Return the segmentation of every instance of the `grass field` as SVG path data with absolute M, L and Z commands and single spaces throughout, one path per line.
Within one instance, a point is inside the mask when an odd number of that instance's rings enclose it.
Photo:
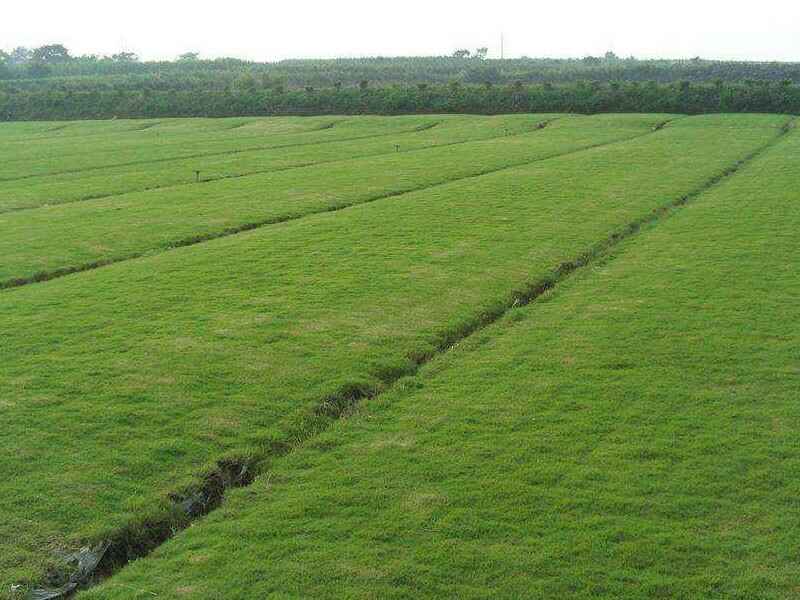
M 368 158 L 344 159 L 329 163 L 208 183 L 117 195 L 100 199 L 0 215 L 0 222 L 11 232 L 0 241 L 0 253 L 7 258 L 0 269 L 0 286 L 24 283 L 119 260 L 321 212 L 395 196 L 410 191 L 436 186 L 650 133 L 656 121 L 651 117 L 618 119 L 615 126 L 602 117 L 585 118 L 565 117 L 544 130 L 525 132 L 531 125 L 544 122 L 545 117 L 532 118 L 522 134 L 463 142 L 466 127 L 455 128 L 448 134 L 443 128 L 433 137 L 434 128 L 415 134 L 419 143 L 438 143 L 432 147 Z M 321 145 L 329 152 L 346 153 L 353 143 Z M 505 122 L 488 119 L 494 130 Z M 479 136 L 483 130 L 476 126 L 474 135 Z
M 793 442 L 798 371 L 795 261 L 799 213 L 791 198 L 800 158 L 800 141 L 785 116 L 529 115 L 512 117 L 329 118 L 334 125 L 300 119 L 256 119 L 0 126 L 0 134 L 26 147 L 22 180 L 6 165 L 9 186 L 37 185 L 25 208 L 0 214 L 0 280 L 20 285 L 0 291 L 0 383 L 4 430 L 0 488 L 0 595 L 16 583 L 39 585 L 58 564 L 58 551 L 110 539 L 106 572 L 192 521 L 181 506 L 232 465 L 246 468 L 251 487 L 228 493 L 222 508 L 87 593 L 89 597 L 469 597 L 793 597 L 799 568 L 791 546 L 800 455 Z M 271 146 L 243 159 L 238 177 L 177 185 L 164 166 L 190 150 L 208 156 L 219 148 L 250 147 L 267 130 Z M 155 152 L 153 171 L 124 171 L 109 198 L 81 199 L 81 178 L 102 189 L 102 175 L 131 156 L 144 157 L 162 125 L 174 136 Z M 288 137 L 310 140 L 287 171 L 251 173 L 279 163 Z M 72 159 L 44 147 L 92 138 L 100 149 Z M 66 169 L 73 171 L 59 206 L 58 180 Z M 11 190 L 0 197 L 7 208 L 20 208 Z M 382 135 L 402 150 L 370 145 Z
M 304 595 L 310 597 L 586 597 L 796 598 L 800 573 L 796 544 L 800 463 L 797 443 L 800 310 L 796 261 L 800 210 L 790 196 L 800 165 L 800 136 L 792 135 L 719 187 L 695 198 L 685 209 L 650 226 L 527 307 L 513 309 L 497 324 L 484 330 L 294 452 L 248 490 L 233 493 L 224 508 L 86 597 L 145 597 L 153 589 L 162 597 L 255 597 Z
M 213 125 L 157 122 L 141 132 L 131 132 L 113 137 L 113 143 L 96 133 L 43 142 L 54 157 L 36 161 L 44 171 L 38 175 L 16 176 L 0 180 L 0 212 L 119 195 L 134 191 L 151 190 L 248 175 L 356 157 L 402 152 L 439 145 L 527 133 L 558 115 L 517 115 L 490 117 L 450 115 L 438 117 L 399 117 L 377 120 L 371 118 L 342 122 L 332 119 L 285 119 L 291 123 L 275 123 L 271 120 L 253 121 L 240 126 L 242 119 L 222 119 Z M 86 147 L 76 154 L 75 147 L 80 141 Z M 13 156 L 14 146 L 9 144 L 8 153 Z M 120 164 L 124 152 L 128 164 Z M 116 165 L 99 168 L 104 162 Z

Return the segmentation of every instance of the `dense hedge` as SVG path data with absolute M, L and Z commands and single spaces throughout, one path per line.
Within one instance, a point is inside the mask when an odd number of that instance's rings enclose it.
M 677 84 L 595 83 L 525 85 L 521 83 L 500 86 L 451 84 L 442 86 L 407 86 L 288 89 L 279 86 L 265 87 L 254 80 L 244 85 L 232 85 L 223 89 L 181 88 L 141 86 L 116 87 L 98 83 L 96 78 L 79 84 L 80 77 L 63 84 L 27 86 L 0 85 L 0 120 L 55 120 L 141 117 L 344 114 L 468 113 L 485 114 L 520 112 L 668 112 L 694 114 L 708 112 L 762 112 L 800 114 L 800 86 L 783 83 L 694 84 L 683 82 Z

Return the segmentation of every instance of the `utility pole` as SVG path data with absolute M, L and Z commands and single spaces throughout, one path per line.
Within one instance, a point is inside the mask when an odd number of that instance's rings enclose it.
M 500 59 L 503 60 L 504 58 L 504 35 L 505 34 L 501 33 L 500 38 Z

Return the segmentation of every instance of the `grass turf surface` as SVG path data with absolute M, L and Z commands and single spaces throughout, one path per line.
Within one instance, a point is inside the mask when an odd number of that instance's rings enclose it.
M 135 256 L 263 225 L 388 197 L 584 149 L 591 146 L 618 141 L 651 132 L 653 125 L 669 116 L 630 116 L 616 117 L 567 118 L 542 131 L 400 153 L 394 152 L 385 156 L 347 160 L 295 170 L 263 174 L 193 186 L 184 186 L 0 215 L 0 226 L 7 232 L 0 240 L 0 252 L 5 258 L 0 268 L 0 286 L 22 283 Z M 525 127 L 530 129 L 547 118 L 530 116 Z M 463 130 L 443 139 L 463 139 Z M 326 144 L 325 148 L 338 148 L 339 144 Z
M 294 126 L 287 127 L 285 120 L 270 118 L 250 120 L 208 119 L 198 127 L 189 120 L 174 120 L 165 126 L 156 121 L 151 126 L 114 135 L 53 139 L 5 144 L 0 154 L 0 180 L 9 181 L 82 171 L 91 171 L 116 166 L 143 164 L 180 158 L 203 157 L 247 150 L 264 150 L 354 139 L 412 131 L 424 127 L 433 127 L 440 121 L 428 116 L 404 116 L 393 118 L 371 117 L 346 118 L 330 117 L 294 118 Z
M 120 528 L 171 508 L 167 498 L 224 455 L 267 451 L 275 442 L 300 434 L 309 410 L 347 384 L 378 388 L 409 368 L 412 361 L 507 300 L 510 294 L 628 222 L 695 189 L 774 137 L 785 118 L 752 116 L 727 123 L 712 118 L 684 119 L 653 135 L 306 219 L 0 294 L 4 367 L 1 378 L 8 437 L 16 450 L 2 455 L 2 469 L 13 476 L 0 484 L 0 508 L 8 518 L 0 526 L 0 580 L 35 580 L 51 560 L 53 549 L 112 534 Z
M 547 598 L 795 598 L 800 593 L 796 538 L 800 507 L 800 452 L 797 445 L 800 313 L 796 259 L 800 212 L 794 195 L 800 161 L 800 136 L 794 133 L 731 178 L 656 225 L 649 227 L 530 306 L 513 309 L 503 320 L 469 339 L 280 461 L 248 489 L 232 492 L 223 508 L 81 598 L 271 597 L 360 598 L 456 597 Z
M 406 117 L 377 121 L 372 118 L 353 117 L 349 120 L 308 118 L 306 128 L 295 132 L 282 119 L 265 119 L 241 125 L 241 119 L 221 119 L 209 135 L 204 123 L 194 124 L 193 120 L 171 126 L 167 123 L 156 122 L 142 134 L 130 139 L 130 135 L 106 135 L 119 146 L 133 146 L 139 153 L 137 163 L 119 166 L 99 166 L 96 162 L 88 169 L 0 181 L 0 212 L 53 205 L 144 190 L 159 189 L 205 182 L 362 156 L 376 155 L 528 132 L 555 115 L 516 115 L 489 117 L 462 115 L 432 117 Z M 172 154 L 184 155 L 187 139 L 195 144 L 193 158 L 150 157 L 153 145 L 168 146 Z M 112 146 L 102 152 L 108 162 L 119 161 L 119 149 Z M 254 135 L 242 134 L 259 125 L 258 148 L 252 149 Z M 100 133 L 77 138 L 90 148 Z M 214 149 L 221 139 L 232 146 L 227 152 Z M 11 134 L 0 124 L 0 140 L 6 141 Z M 332 123 L 337 129 L 338 137 L 331 137 L 331 129 L 318 129 Z M 166 142 L 182 142 L 174 147 Z M 62 149 L 62 153 L 70 155 L 69 149 Z M 310 129 L 307 136 L 298 136 Z M 390 128 L 384 121 L 394 124 Z

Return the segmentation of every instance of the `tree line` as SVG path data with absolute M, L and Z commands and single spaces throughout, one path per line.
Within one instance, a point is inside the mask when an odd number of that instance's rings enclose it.
M 36 48 L 20 47 L 0 52 L 0 80 L 19 80 L 68 77 L 143 75 L 166 78 L 196 75 L 208 80 L 225 79 L 244 74 L 281 80 L 290 87 L 328 87 L 339 83 L 346 85 L 365 80 L 378 84 L 447 83 L 508 84 L 517 81 L 528 83 L 574 83 L 580 81 L 654 81 L 662 83 L 682 81 L 705 82 L 718 79 L 728 82 L 755 80 L 800 82 L 800 63 L 775 62 L 719 61 L 696 58 L 685 60 L 639 60 L 634 57 L 622 58 L 609 51 L 604 55 L 570 59 L 537 58 L 489 59 L 487 48 L 457 50 L 449 56 L 417 57 L 379 57 L 350 59 L 288 60 L 258 63 L 232 58 L 202 60 L 197 53 L 188 52 L 171 61 L 140 61 L 135 53 L 121 52 L 106 56 L 92 55 L 74 56 L 63 44 L 50 44 Z
M 676 112 L 694 114 L 706 112 L 761 112 L 800 113 L 800 63 L 725 62 L 694 59 L 681 61 L 622 59 L 610 51 L 603 56 L 578 59 L 487 59 L 487 48 L 456 50 L 451 56 L 312 60 L 288 60 L 272 63 L 256 63 L 233 59 L 202 60 L 197 53 L 186 53 L 172 61 L 142 61 L 127 51 L 107 56 L 74 56 L 61 43 L 34 48 L 17 48 L 0 53 L 0 120 L 136 117 L 339 114 L 468 113 L 492 114 L 514 112 Z
M 528 84 L 520 82 L 510 85 L 464 85 L 456 82 L 446 85 L 385 86 L 379 87 L 364 86 L 296 89 L 252 86 L 189 90 L 82 88 L 65 90 L 47 87 L 9 92 L 0 89 L 0 120 L 53 120 L 162 117 L 277 115 L 455 113 L 493 114 L 521 112 L 568 112 L 588 114 L 607 112 L 657 112 L 695 114 L 714 112 L 759 112 L 800 114 L 800 86 L 778 83 L 701 83 L 683 82 L 672 84 L 626 82 L 622 83 Z

